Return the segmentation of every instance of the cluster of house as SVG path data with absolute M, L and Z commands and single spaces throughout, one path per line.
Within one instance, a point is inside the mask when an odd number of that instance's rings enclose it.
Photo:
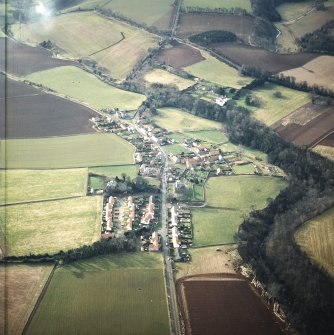
M 148 239 L 143 236 L 141 236 L 141 240 L 142 244 L 141 247 L 141 251 L 145 251 L 154 252 L 160 251 L 161 247 L 161 237 L 155 230 L 149 237 Z
M 108 238 L 113 236 L 113 232 L 112 234 L 114 224 L 113 223 L 113 215 L 114 215 L 113 211 L 116 198 L 112 196 L 111 196 L 107 198 L 107 200 L 106 205 L 105 205 L 103 213 L 103 219 L 101 226 L 101 237 L 104 238 Z
M 172 248 L 175 261 L 190 261 L 190 256 L 188 252 L 188 248 L 192 246 L 192 233 L 191 218 L 191 214 L 189 209 L 185 209 L 179 206 L 173 205 L 170 210 L 169 230 L 169 246 Z
M 129 231 L 133 229 L 133 222 L 135 218 L 135 205 L 133 201 L 133 197 L 131 196 L 129 196 L 127 200 L 127 212 L 126 225 L 126 229 Z

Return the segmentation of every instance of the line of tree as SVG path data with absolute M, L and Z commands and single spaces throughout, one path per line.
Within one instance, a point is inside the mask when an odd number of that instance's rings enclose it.
M 125 252 L 133 252 L 137 250 L 137 242 L 135 234 L 129 234 L 125 237 L 103 239 L 95 242 L 91 245 L 84 245 L 84 246 L 66 251 L 67 252 L 61 251 L 56 254 L 50 255 L 46 253 L 44 254 L 31 254 L 24 256 L 9 256 L 4 258 L 1 262 L 14 263 L 22 262 L 25 263 L 32 263 L 57 262 L 70 263 L 77 260 L 89 258 L 101 255 L 111 254 Z
M 232 32 L 221 30 L 213 30 L 209 31 L 203 32 L 202 33 L 190 36 L 189 39 L 191 42 L 196 43 L 203 46 L 208 46 L 214 43 L 229 42 L 233 42 L 237 41 L 237 36 Z
M 214 8 L 209 7 L 191 6 L 187 6 L 183 8 L 182 7 L 182 11 L 186 13 L 216 13 L 230 15 L 248 15 L 247 11 L 244 9 L 239 7 L 225 8 L 218 7 Z
M 237 107 L 232 100 L 222 107 L 166 89 L 154 93 L 158 107 L 167 106 L 182 108 L 196 115 L 214 120 L 223 122 L 231 142 L 244 145 L 267 153 L 269 162 L 282 168 L 288 175 L 289 184 L 266 209 L 252 212 L 249 217 L 245 219 L 238 233 L 238 249 L 244 260 L 251 264 L 258 279 L 265 284 L 267 289 L 278 301 L 288 313 L 289 318 L 296 329 L 303 334 L 332 334 L 334 330 L 334 282 L 327 273 L 312 263 L 308 257 L 299 249 L 294 240 L 294 231 L 308 220 L 320 214 L 334 205 L 334 163 L 305 148 L 299 148 L 285 141 L 269 128 L 252 118 L 248 109 Z

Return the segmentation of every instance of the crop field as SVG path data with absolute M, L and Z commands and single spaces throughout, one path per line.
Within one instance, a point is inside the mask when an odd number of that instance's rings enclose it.
M 195 76 L 220 85 L 227 87 L 232 87 L 238 89 L 248 84 L 252 81 L 252 78 L 244 76 L 241 76 L 237 70 L 220 61 L 213 57 L 210 56 L 205 60 L 190 66 L 184 68 L 185 71 Z
M 334 82 L 329 78 L 333 78 L 334 74 L 334 65 L 333 67 L 334 60 L 334 56 L 321 56 L 312 60 L 300 67 L 282 72 L 285 76 L 290 76 L 296 78 L 296 82 L 301 82 L 306 81 L 310 85 L 316 85 L 331 89 L 332 91 L 334 88 Z
M 227 57 L 240 65 L 244 65 L 248 67 L 253 67 L 260 68 L 271 73 L 275 73 L 301 66 L 318 56 L 311 53 L 299 53 L 291 55 L 287 54 L 278 54 L 262 49 L 235 43 L 218 43 L 211 46 L 217 53 Z
M 261 103 L 260 107 L 256 108 L 251 108 L 255 117 L 269 126 L 301 107 L 309 103 L 311 100 L 308 93 L 298 91 L 269 83 L 266 83 L 263 87 L 254 89 L 251 94 L 253 94 L 259 98 Z M 274 96 L 274 92 L 280 92 L 282 96 L 278 98 Z
M 158 115 L 154 117 L 154 121 L 159 127 L 167 129 L 169 131 L 181 131 L 179 132 L 197 130 L 217 129 L 221 129 L 221 124 L 217 122 L 205 119 L 188 113 L 176 108 L 162 108 L 158 110 Z
M 208 274 L 182 278 L 176 282 L 178 299 L 185 325 L 185 335 L 214 334 L 220 334 L 223 328 L 227 334 L 241 335 L 243 334 L 256 335 L 279 335 L 283 334 L 273 316 L 270 312 L 262 299 L 244 278 L 239 275 L 231 274 Z
M 27 334 L 32 335 L 47 334 L 52 335 L 61 334 L 74 335 L 79 333 L 86 335 L 95 333 L 100 334 L 132 334 L 141 335 L 154 334 L 169 335 L 170 331 L 163 271 L 162 258 L 160 254 L 146 253 L 132 253 L 129 254 L 94 258 L 61 267 L 56 270 L 46 293 L 28 329 Z
M 52 270 L 53 266 L 47 265 L 34 265 L 17 264 L 13 265 L 0 266 L 0 299 L 1 303 L 0 312 L 0 331 L 4 329 L 4 318 L 5 318 L 2 298 L 7 298 L 7 302 L 6 307 L 8 320 L 7 327 L 7 333 L 13 335 L 21 335 L 24 327 L 35 305 L 44 285 L 48 278 Z M 0 333 L 5 334 L 5 332 Z
M 215 9 L 216 8 L 224 8 L 229 9 L 237 7 L 244 9 L 248 12 L 250 13 L 252 11 L 251 7 L 250 0 L 197 0 L 184 0 L 183 5 L 183 6 L 187 11 L 187 7 L 194 7 Z
M 210 178 L 206 184 L 206 194 L 208 206 L 218 207 L 228 209 L 235 209 L 243 212 L 247 212 L 252 209 L 261 209 L 267 206 L 267 198 L 275 198 L 282 189 L 286 186 L 286 182 L 280 178 L 261 176 L 230 176 L 226 177 L 216 177 Z
M 135 178 L 137 176 L 138 172 L 138 166 L 134 164 L 132 165 L 128 164 L 130 165 L 121 165 L 111 166 L 91 167 L 89 168 L 89 172 L 107 176 L 110 177 L 114 177 L 119 176 L 117 177 L 121 178 L 123 173 L 124 173 L 131 178 Z
M 190 13 L 188 14 L 181 14 L 180 19 L 177 30 L 177 35 L 183 38 L 187 38 L 192 35 L 201 33 L 205 31 L 216 30 L 221 30 L 230 31 L 234 33 L 241 39 L 248 43 L 250 35 L 251 35 L 255 27 L 255 22 L 253 18 L 246 16 L 242 16 L 228 15 L 212 13 Z
M 330 160 L 334 161 L 334 147 L 331 147 L 323 145 L 317 145 L 317 146 L 313 148 L 313 152 L 314 151 L 324 157 L 328 158 Z
M 5 38 L 0 38 L 0 54 L 2 55 L 7 54 L 7 68 L 4 67 L 4 63 L 0 62 L 0 71 L 6 71 L 11 74 L 18 76 L 25 76 L 34 72 L 39 71 L 45 70 L 51 68 L 68 65 L 75 65 L 71 61 L 54 58 L 52 58 L 52 54 L 47 50 L 40 47 L 34 47 L 30 46 L 14 41 L 13 39 L 7 38 L 7 48 L 5 52 Z
M 224 132 L 223 132 L 219 130 L 205 130 L 203 131 L 192 131 L 185 134 L 189 136 L 190 137 L 195 138 L 200 140 L 218 144 L 228 142 L 228 139 Z
M 128 25 L 112 19 L 107 19 L 92 12 L 77 12 L 52 17 L 47 21 L 40 21 L 23 25 L 16 24 L 12 26 L 12 30 L 14 37 L 29 44 L 36 45 L 42 41 L 50 39 L 56 46 L 64 56 L 75 59 L 86 58 L 96 61 L 98 65 L 108 70 L 111 76 L 122 81 L 132 69 L 137 62 L 146 55 L 149 48 L 156 46 L 159 39 L 158 37 L 141 29 L 135 28 Z
M 179 43 L 174 41 L 172 46 L 165 48 L 160 51 L 156 57 L 159 62 L 167 64 L 176 68 L 180 68 L 192 65 L 200 61 L 205 59 L 199 50 L 184 44 Z
M 148 83 L 157 83 L 165 85 L 175 85 L 179 90 L 183 90 L 195 84 L 195 82 L 191 80 L 185 79 L 161 69 L 155 69 L 145 75 L 144 78 Z
M 315 109 L 315 117 L 311 118 L 308 122 L 302 123 L 296 122 L 284 123 L 284 118 L 281 123 L 277 124 L 273 127 L 284 139 L 293 143 L 297 145 L 312 147 L 318 144 L 326 143 L 326 139 L 322 142 L 325 136 L 329 134 L 334 131 L 334 119 L 333 106 L 310 106 L 308 105 L 304 107 L 306 114 L 308 108 Z
M 307 253 L 307 255 L 321 267 L 327 271 L 334 278 L 334 209 L 332 208 L 314 219 L 306 223 L 300 228 L 299 228 L 295 234 L 295 240 L 302 250 Z
M 6 240 L 6 251 L 9 256 L 13 255 L 18 256 L 32 254 L 42 254 L 47 253 L 51 254 L 82 246 L 85 244 L 90 244 L 96 241 L 100 238 L 100 226 L 102 207 L 102 198 L 98 196 L 90 197 L 82 197 L 71 199 L 50 201 L 10 206 L 0 207 L 0 227 L 6 226 L 7 231 Z
M 86 192 L 87 169 L 64 169 L 60 170 L 0 170 L 0 179 L 4 180 L 5 194 L 0 193 L 0 204 L 6 204 L 18 202 L 24 202 L 75 196 L 84 196 Z
M 177 266 L 176 279 L 192 275 L 210 273 L 235 273 L 235 272 L 231 263 L 230 264 L 232 257 L 226 253 L 230 252 L 234 252 L 235 246 L 227 245 L 229 246 L 219 246 L 220 251 L 217 251 L 217 246 L 210 247 L 192 248 L 191 251 L 191 262 L 187 263 L 179 262 L 175 265 Z
M 194 247 L 214 245 L 227 244 L 235 243 L 235 235 L 236 235 L 238 226 L 242 223 L 242 217 L 239 211 L 227 210 L 216 208 L 201 208 L 197 209 L 192 209 L 192 217 L 194 241 Z M 225 193 L 222 189 L 220 193 Z
M 22 82 L 18 82 L 7 78 L 7 106 L 0 105 L 0 138 L 25 138 L 69 135 L 95 132 L 89 119 L 97 115 L 92 109 L 50 94 L 46 94 Z M 0 74 L 0 96 L 5 97 L 5 87 L 4 76 Z M 4 99 L 0 99 L 0 104 L 4 103 Z
M 137 109 L 146 98 L 143 95 L 127 91 L 122 90 L 102 82 L 93 75 L 79 68 L 71 66 L 65 66 L 31 74 L 26 77 L 27 80 L 40 84 L 62 94 L 67 95 L 82 102 L 86 103 L 90 106 L 97 109 L 110 108 L 118 108 L 122 110 L 130 110 Z
M 116 135 L 110 134 L 102 134 L 82 135 L 62 137 L 34 139 L 20 139 L 4 140 L 0 141 L 0 168 L 39 168 L 69 168 L 93 166 L 104 166 L 130 164 L 134 162 L 134 147 L 126 141 Z
M 171 23 L 171 19 L 173 12 L 173 8 L 174 0 L 144 0 L 140 1 L 140 6 L 133 5 L 133 0 L 112 0 L 114 1 L 109 1 L 101 7 L 104 9 L 111 9 L 113 12 L 118 13 L 136 22 L 150 26 L 154 26 L 161 30 L 165 30 L 169 29 Z
M 322 141 L 321 142 L 322 146 L 323 145 L 334 147 L 334 129 L 333 132 L 332 132 Z

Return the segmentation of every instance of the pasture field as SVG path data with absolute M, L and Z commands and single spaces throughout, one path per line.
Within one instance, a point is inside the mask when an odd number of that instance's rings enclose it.
M 98 115 L 93 110 L 84 106 L 50 94 L 46 94 L 22 82 L 12 80 L 8 78 L 6 79 L 7 85 L 7 91 L 5 91 L 5 83 L 4 76 L 0 74 L 0 96 L 4 97 L 6 94 L 7 106 L 0 106 L 0 120 L 7 120 L 0 123 L 0 138 L 32 138 L 90 133 L 95 132 L 89 119 Z M 4 102 L 3 98 L 0 103 Z
M 276 9 L 279 13 L 281 16 L 283 21 L 290 21 L 299 18 L 303 16 L 314 7 L 314 1 L 312 0 L 307 0 L 307 1 L 292 3 L 284 3 L 279 5 Z M 325 7 L 328 8 L 334 6 L 334 1 L 332 0 L 328 0 L 324 2 Z
M 140 6 L 134 5 L 133 0 L 114 0 L 112 1 L 107 1 L 105 5 L 102 6 L 103 9 L 111 9 L 114 13 L 118 13 L 136 22 L 150 26 L 154 26 L 160 29 L 164 30 L 168 30 L 170 26 L 171 17 L 173 13 L 173 8 L 174 0 L 140 0 Z
M 204 202 L 205 200 L 204 195 L 204 191 L 203 186 L 195 184 L 193 184 L 193 200 L 195 201 L 199 201 Z
M 180 278 L 176 284 L 178 298 L 185 326 L 185 334 L 221 334 L 221 330 L 225 329 L 227 333 L 237 335 L 247 334 L 252 335 L 279 335 L 283 334 L 278 325 L 278 320 L 275 319 L 260 296 L 242 276 L 230 273 L 224 273 L 220 274 L 215 274 L 199 275 L 192 277 Z
M 172 74 L 167 71 L 159 69 L 155 69 L 145 75 L 144 78 L 145 81 L 152 84 L 157 83 L 165 85 L 175 85 L 179 90 L 183 90 L 186 89 L 195 84 L 195 82 L 191 80 L 185 79 L 176 75 Z
M 172 45 L 161 50 L 156 57 L 159 62 L 167 64 L 176 68 L 180 68 L 184 67 L 189 66 L 198 62 L 205 59 L 199 50 L 185 44 L 177 43 L 179 42 L 174 41 Z
M 252 78 L 244 76 L 241 76 L 237 70 L 220 61 L 213 57 L 210 56 L 205 60 L 190 66 L 184 68 L 185 71 L 195 76 L 214 83 L 220 85 L 227 87 L 232 87 L 238 89 L 248 84 L 252 81 Z
M 200 140 L 218 144 L 228 142 L 228 139 L 224 132 L 217 130 L 206 130 L 202 131 L 193 131 L 184 133 L 190 137 L 195 138 Z
M 325 11 L 313 11 L 298 20 L 291 23 L 285 23 L 286 26 L 295 38 L 299 38 L 303 36 L 308 33 L 311 33 L 316 30 L 321 28 L 325 24 L 329 21 L 333 19 L 334 11 L 334 5 Z
M 71 66 L 65 66 L 35 73 L 27 76 L 26 79 L 32 82 L 38 83 L 55 91 L 73 98 L 87 104 L 92 107 L 97 109 L 110 108 L 118 108 L 122 110 L 133 110 L 138 108 L 146 98 L 144 95 L 122 90 L 102 82 L 93 75 L 79 68 Z
M 216 8 L 222 8 L 229 9 L 237 7 L 244 9 L 248 12 L 250 13 L 252 12 L 250 0 L 198 0 L 184 0 L 183 2 L 183 6 L 187 11 L 187 7 L 194 7 L 215 9 Z
M 132 165 L 127 165 L 105 166 L 97 167 L 99 166 L 89 168 L 89 172 L 107 176 L 110 177 L 114 177 L 119 176 L 117 177 L 121 178 L 123 173 L 124 173 L 129 176 L 130 176 L 131 179 L 136 177 L 138 173 L 138 166 L 134 164 Z
M 0 141 L 0 169 L 5 167 L 9 169 L 16 168 L 42 168 L 46 169 L 51 168 L 69 168 L 93 166 L 103 166 L 129 164 L 134 163 L 134 147 L 126 141 L 116 135 L 109 133 L 100 134 L 82 135 L 50 138 L 32 139 L 20 139 L 4 140 Z
M 291 30 L 289 25 L 286 25 L 281 22 L 277 22 L 273 25 L 282 33 L 277 37 L 276 41 L 277 47 L 277 52 L 284 53 L 293 53 L 297 55 L 300 49 L 300 48 L 294 35 L 293 31 Z
M 249 16 L 227 15 L 216 13 L 189 13 L 185 14 L 181 14 L 176 34 L 182 38 L 187 38 L 192 35 L 201 33 L 206 31 L 215 30 L 223 30 L 232 32 L 236 34 L 238 38 L 242 39 L 245 43 L 249 43 L 249 39 L 254 31 L 256 26 L 255 19 Z
M 26 334 L 32 335 L 47 334 L 51 335 L 62 334 L 73 335 L 79 333 L 85 335 L 94 334 L 107 334 L 111 332 L 117 334 L 136 334 L 140 335 L 155 334 L 165 335 L 170 334 L 170 330 L 165 287 L 161 254 L 145 253 L 133 253 L 129 254 L 93 258 L 86 261 L 80 261 L 57 269 Z
M 0 227 L 6 226 L 7 231 L 6 242 L 6 253 L 10 256 L 20 256 L 32 254 L 42 254 L 47 253 L 51 254 L 82 246 L 85 244 L 90 244 L 96 241 L 100 238 L 100 226 L 102 207 L 102 198 L 98 196 L 93 196 L 89 197 L 81 197 L 72 199 L 41 202 L 3 207 L 0 207 Z M 2 218 L 3 213 L 5 213 L 4 220 Z
M 74 59 L 88 58 L 97 62 L 99 66 L 105 68 L 113 78 L 123 80 L 136 64 L 142 58 L 146 55 L 149 48 L 156 46 L 160 38 L 155 35 L 151 34 L 141 29 L 135 28 L 128 25 L 112 19 L 108 19 L 93 12 L 76 12 L 52 17 L 45 21 L 41 21 L 25 24 L 16 24 L 12 26 L 12 31 L 15 38 L 29 44 L 36 45 L 42 41 L 50 39 L 59 49 L 63 56 Z
M 0 204 L 6 204 L 18 202 L 24 202 L 75 196 L 84 196 L 86 192 L 87 169 L 64 169 L 60 170 L 0 170 L 0 179 L 4 180 L 5 194 L 0 193 Z
M 311 53 L 283 54 L 274 53 L 266 50 L 236 43 L 217 43 L 210 45 L 217 53 L 227 57 L 240 65 L 244 65 L 250 67 L 260 68 L 271 73 L 275 73 L 290 69 L 301 66 L 318 56 Z
M 173 154 L 177 155 L 183 153 L 190 153 L 191 151 L 185 147 L 181 145 L 177 144 L 171 144 L 173 145 L 168 145 L 163 147 L 163 149 L 166 153 L 167 154 Z
M 205 119 L 188 113 L 176 108 L 159 108 L 158 111 L 158 115 L 154 117 L 154 121 L 159 127 L 167 129 L 169 131 L 179 131 L 179 132 L 196 130 L 219 129 L 221 128 L 221 124 L 217 122 Z
M 193 237 L 194 247 L 235 243 L 235 237 L 238 227 L 242 222 L 242 217 L 239 211 L 227 210 L 216 208 L 202 208 L 196 209 L 192 209 Z M 224 193 L 223 189 L 220 193 Z
M 210 247 L 192 248 L 190 252 L 191 254 L 191 262 L 187 263 L 180 262 L 176 263 L 177 270 L 176 275 L 176 279 L 191 275 L 210 273 L 235 273 L 231 263 L 230 264 L 232 257 L 226 253 L 231 252 L 236 248 L 235 244 L 234 246 L 229 245 L 227 246 L 219 246 L 220 251 L 216 251 L 217 246 Z
M 53 266 L 49 265 L 43 265 L 9 264 L 5 266 L 1 264 L 0 269 L 0 299 L 1 303 L 0 312 L 0 330 L 4 330 L 4 319 L 5 317 L 2 299 L 7 298 L 7 302 L 6 307 L 8 320 L 7 327 L 7 333 L 13 335 L 21 335 L 26 323 L 49 276 L 52 270 Z
M 251 94 L 253 94 L 259 98 L 261 102 L 260 107 L 256 108 L 250 107 L 253 111 L 253 115 L 259 120 L 263 122 L 269 126 L 301 107 L 309 103 L 311 100 L 308 93 L 294 90 L 270 83 L 266 83 L 263 87 L 253 89 Z M 279 92 L 282 94 L 282 98 L 278 98 L 274 96 L 274 92 Z
M 334 161 L 334 147 L 331 147 L 322 145 L 318 145 L 312 150 L 314 151 L 322 156 Z
M 334 278 L 334 207 L 333 209 L 328 210 L 321 215 L 310 221 L 302 225 L 295 234 L 295 238 L 296 242 L 305 253 L 322 268 L 326 270 Z
M 235 174 L 254 174 L 255 172 L 254 168 L 252 163 L 248 163 L 250 164 L 240 165 L 233 166 L 233 170 Z
M 286 182 L 280 178 L 261 176 L 230 176 L 226 177 L 211 177 L 206 184 L 206 199 L 209 206 L 224 208 L 235 209 L 243 212 L 247 212 L 253 209 L 262 209 L 266 207 L 268 198 L 275 198 L 282 189 L 286 186 Z
M 312 60 L 300 67 L 281 72 L 286 76 L 296 77 L 296 82 L 301 82 L 306 81 L 310 86 L 315 85 L 322 86 L 329 89 L 334 90 L 334 82 L 330 79 L 334 77 L 334 56 L 321 56 Z
M 2 37 L 0 40 L 0 54 L 5 54 L 5 46 L 7 55 L 11 55 L 7 59 L 7 65 L 5 69 L 4 63 L 0 62 L 0 71 L 5 71 L 11 74 L 18 76 L 25 76 L 34 72 L 39 71 L 45 70 L 51 68 L 68 65 L 74 65 L 74 63 L 70 61 L 56 58 L 53 58 L 51 52 L 41 47 L 34 47 L 24 44 L 18 42 L 12 39 Z

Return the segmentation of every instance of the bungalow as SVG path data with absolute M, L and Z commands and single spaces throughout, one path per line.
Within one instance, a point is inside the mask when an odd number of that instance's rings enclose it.
M 128 198 L 128 203 L 127 203 L 129 211 L 129 216 L 127 222 L 127 227 L 126 225 L 127 230 L 132 230 L 133 221 L 135 217 L 135 204 L 133 203 L 133 199 L 130 195 Z
M 149 251 L 159 251 L 159 236 L 155 230 L 152 234 L 151 239 L 151 243 L 149 245 Z
M 106 212 L 106 215 L 105 215 L 107 226 L 106 231 L 111 231 L 113 226 L 112 215 L 113 217 L 113 207 L 115 202 L 115 198 L 111 196 L 110 196 L 107 203 L 105 208 Z
M 154 207 L 153 198 L 151 195 L 149 198 L 149 203 L 146 208 L 145 213 L 142 218 L 141 221 L 141 223 L 145 225 L 149 225 L 151 220 L 154 218 Z
M 143 159 L 141 153 L 137 152 L 136 154 L 135 152 L 135 162 L 137 163 L 141 163 Z
M 177 248 L 179 248 L 181 243 L 179 237 L 179 233 L 177 227 L 173 227 L 172 230 L 172 241 L 174 249 Z
M 177 211 L 175 206 L 172 206 L 171 211 L 171 220 L 172 224 L 170 224 L 174 227 L 177 226 Z

